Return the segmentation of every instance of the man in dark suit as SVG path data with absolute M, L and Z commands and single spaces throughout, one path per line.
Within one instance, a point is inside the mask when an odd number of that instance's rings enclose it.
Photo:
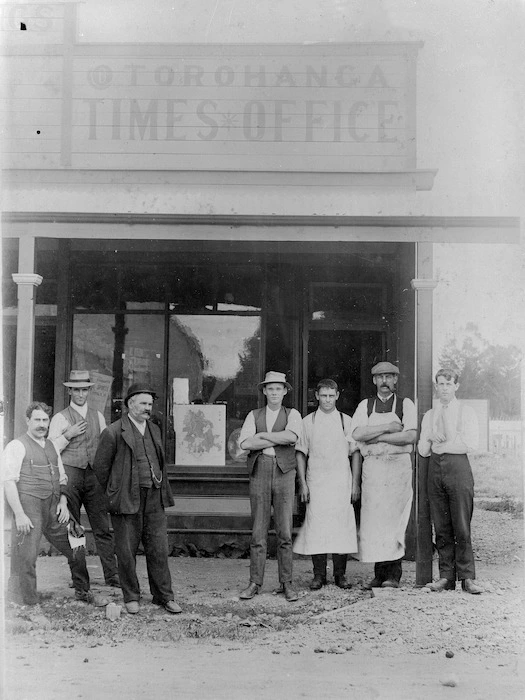
M 114 537 L 122 592 L 127 612 L 134 614 L 139 611 L 140 587 L 136 572 L 136 555 L 141 541 L 145 552 L 150 589 L 154 603 L 163 607 L 170 613 L 178 613 L 182 610 L 174 601 L 168 558 L 167 522 L 165 508 L 174 504 L 169 484 L 159 428 L 149 420 L 156 393 L 148 386 L 139 383 L 131 385 L 124 400 L 128 412 L 102 432 L 93 465 L 93 469 L 107 495 L 114 531 Z

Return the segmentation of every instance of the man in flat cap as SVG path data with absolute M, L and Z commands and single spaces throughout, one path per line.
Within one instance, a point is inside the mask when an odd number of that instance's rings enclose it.
M 84 505 L 91 527 L 102 566 L 105 581 L 107 585 L 116 587 L 120 585 L 106 497 L 92 469 L 93 460 L 98 446 L 100 434 L 107 426 L 103 415 L 88 405 L 89 393 L 94 385 L 87 370 L 74 370 L 70 372 L 69 381 L 65 382 L 70 398 L 69 406 L 52 417 L 49 430 L 49 438 L 54 444 L 61 457 L 68 479 L 68 505 L 73 518 L 80 523 L 81 506 Z
M 412 504 L 412 450 L 417 438 L 417 416 L 414 404 L 410 399 L 400 397 L 395 393 L 400 369 L 389 362 L 381 362 L 372 367 L 372 377 L 378 394 L 360 402 L 352 420 L 352 437 L 357 442 L 363 456 L 360 533 L 359 538 L 359 553 L 361 561 L 374 562 L 374 577 L 364 588 L 383 587 L 398 588 L 402 573 L 401 562 L 405 552 L 405 535 Z
M 476 414 L 473 408 L 457 400 L 456 393 L 459 387 L 459 375 L 454 369 L 444 368 L 438 371 L 435 377 L 436 393 L 439 401 L 436 407 L 426 412 L 423 418 L 418 450 L 422 457 L 430 457 L 428 471 L 428 493 L 431 515 L 434 526 L 439 560 L 439 580 L 427 584 L 431 591 L 455 590 L 457 580 L 461 581 L 463 590 L 470 594 L 481 594 L 483 589 L 475 583 L 475 563 L 471 540 L 471 524 L 474 496 L 474 480 L 467 453 L 477 448 L 479 439 L 479 428 Z
M 239 444 L 242 449 L 248 450 L 247 465 L 250 477 L 249 487 L 252 518 L 252 536 L 250 550 L 250 584 L 240 594 L 240 599 L 252 599 L 262 586 L 266 561 L 268 532 L 272 508 L 277 541 L 277 554 L 280 589 L 289 603 L 299 598 L 292 585 L 292 527 L 296 469 L 295 444 L 302 433 L 302 420 L 298 410 L 282 407 L 284 396 L 292 389 L 283 372 L 269 371 L 258 387 L 267 398 L 267 406 L 250 412 L 244 422 L 239 438 Z
M 102 432 L 92 468 L 106 494 L 114 528 L 115 543 L 121 587 L 126 608 L 129 613 L 136 614 L 140 608 L 140 587 L 136 571 L 136 556 L 141 541 L 144 548 L 152 602 L 164 608 L 171 613 L 180 613 L 181 609 L 174 600 L 168 556 L 167 522 L 165 508 L 174 504 L 168 478 L 160 430 L 150 419 L 155 393 L 148 385 L 138 383 L 130 386 L 123 403 L 129 411 Z

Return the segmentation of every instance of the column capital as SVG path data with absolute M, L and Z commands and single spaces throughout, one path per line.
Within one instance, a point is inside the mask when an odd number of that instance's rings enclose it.
M 438 281 L 433 279 L 419 278 L 421 279 L 415 279 L 411 280 L 411 284 L 412 288 L 416 291 L 425 290 L 433 291 L 438 285 Z
M 40 286 L 43 280 L 43 277 L 37 274 L 33 273 L 13 273 L 12 276 L 13 281 L 18 285 L 25 285 Z

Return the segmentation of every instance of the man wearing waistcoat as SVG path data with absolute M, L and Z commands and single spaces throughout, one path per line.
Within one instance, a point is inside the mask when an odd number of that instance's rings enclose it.
M 457 580 L 461 581 L 463 590 L 470 594 L 479 594 L 483 591 L 475 582 L 475 564 L 471 541 L 471 520 L 473 512 L 474 480 L 467 453 L 478 446 L 479 431 L 476 413 L 470 406 L 464 405 L 456 399 L 459 375 L 453 369 L 440 369 L 435 376 L 436 393 L 439 401 L 438 405 L 427 412 L 423 418 L 418 450 L 422 457 L 430 456 L 428 470 L 428 494 L 432 520 L 434 525 L 439 562 L 439 579 L 427 585 L 431 591 L 438 592 L 455 589 Z
M 114 537 L 120 582 L 126 609 L 131 614 L 139 613 L 141 592 L 136 570 L 136 556 L 141 541 L 145 552 L 150 591 L 153 597 L 153 603 L 162 607 L 171 613 L 180 613 L 181 609 L 174 600 L 171 578 L 168 562 L 168 548 L 166 508 L 174 503 L 169 483 L 160 431 L 157 425 L 149 420 L 156 395 L 146 384 L 131 384 L 124 400 L 128 412 L 102 432 L 93 465 L 93 469 L 107 497 L 114 530 Z
M 60 453 L 68 479 L 69 507 L 74 518 L 80 523 L 80 506 L 84 505 L 91 527 L 102 566 L 106 584 L 115 587 L 120 586 L 106 498 L 92 469 L 92 465 L 102 430 L 106 427 L 104 415 L 88 406 L 88 396 L 94 383 L 90 379 L 89 371 L 72 370 L 68 382 L 64 382 L 70 397 L 70 405 L 52 417 L 49 432 L 49 436 Z
M 287 381 L 284 373 L 269 371 L 258 386 L 267 398 L 267 406 L 251 411 L 245 420 L 239 438 L 239 444 L 242 449 L 248 450 L 247 465 L 250 478 L 249 487 L 252 522 L 252 535 L 250 549 L 250 584 L 240 594 L 240 599 L 251 599 L 258 593 L 263 581 L 267 550 L 267 540 L 272 507 L 274 523 L 277 539 L 277 554 L 280 591 L 290 603 L 299 597 L 292 585 L 292 527 L 296 469 L 295 444 L 302 433 L 302 422 L 299 411 L 282 407 L 283 398 L 292 387 Z
M 76 599 L 101 607 L 107 605 L 109 601 L 93 594 L 90 590 L 89 576 L 86 565 L 84 548 L 80 547 L 73 552 L 68 537 L 68 525 L 70 518 L 67 502 L 67 478 L 59 455 L 52 442 L 46 438 L 51 410 L 46 404 L 33 401 L 26 410 L 27 433 L 7 444 L 3 454 L 2 478 L 6 499 L 13 513 L 10 591 L 20 595 L 23 604 L 33 606 L 39 602 L 37 591 L 36 564 L 42 535 L 67 558 L 72 576 Z

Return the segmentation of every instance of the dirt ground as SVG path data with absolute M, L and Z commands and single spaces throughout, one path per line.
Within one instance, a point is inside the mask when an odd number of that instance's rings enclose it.
M 525 696 L 523 581 L 523 521 L 508 514 L 476 509 L 473 523 L 478 580 L 486 590 L 482 596 L 470 596 L 459 591 L 436 594 L 414 586 L 415 564 L 405 562 L 402 589 L 367 592 L 360 585 L 371 577 L 372 565 L 350 561 L 347 573 L 354 586 L 345 592 L 330 584 L 317 593 L 308 591 L 312 563 L 306 557 L 294 561 L 294 578 L 302 597 L 292 605 L 272 591 L 277 584 L 276 561 L 269 561 L 263 591 L 251 601 L 239 601 L 237 592 L 247 583 L 249 561 L 241 559 L 170 558 L 176 600 L 184 607 L 182 615 L 173 616 L 151 604 L 143 556 L 138 559 L 144 598 L 140 613 L 134 617 L 123 612 L 115 623 L 105 618 L 105 609 L 95 609 L 75 601 L 68 586 L 69 570 L 63 557 L 42 557 L 38 563 L 39 589 L 47 595 L 35 609 L 6 604 L 5 700 L 80 698 L 91 700 L 121 695 L 130 699 L 166 697 L 211 699 L 270 698 L 335 698 L 342 694 L 351 698 L 425 699 L 457 697 L 485 700 Z M 121 591 L 104 587 L 98 558 L 88 557 L 93 589 L 121 604 Z

